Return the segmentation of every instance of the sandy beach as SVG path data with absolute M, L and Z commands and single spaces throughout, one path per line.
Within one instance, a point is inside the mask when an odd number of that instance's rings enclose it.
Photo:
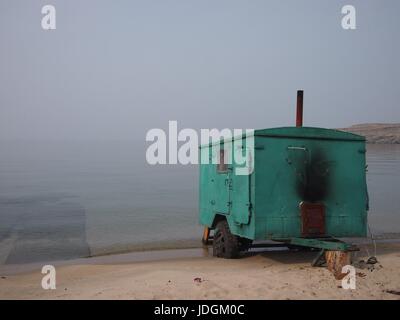
M 44 291 L 41 287 L 41 266 L 31 266 L 31 271 L 11 266 L 3 266 L 0 270 L 0 299 L 400 299 L 400 295 L 396 294 L 400 289 L 400 243 L 379 243 L 377 252 L 378 262 L 370 271 L 367 265 L 357 268 L 356 290 L 344 290 L 341 285 L 326 268 L 314 268 L 309 264 L 316 252 L 283 251 L 253 252 L 237 260 L 214 259 L 205 249 L 194 249 L 139 253 L 83 259 L 56 264 L 57 278 L 57 289 Z M 367 259 L 366 247 L 362 247 L 353 260 L 356 262 Z M 367 250 L 371 253 L 372 247 Z

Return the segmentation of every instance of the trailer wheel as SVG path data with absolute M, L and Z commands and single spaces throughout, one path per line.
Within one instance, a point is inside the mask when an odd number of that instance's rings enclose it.
M 229 259 L 239 258 L 241 244 L 238 237 L 234 235 L 230 232 L 229 226 L 226 220 L 224 220 L 217 223 L 214 235 L 213 246 L 213 256 Z
M 250 248 L 253 242 L 252 240 L 245 238 L 239 237 L 239 245 L 240 251 L 248 251 Z

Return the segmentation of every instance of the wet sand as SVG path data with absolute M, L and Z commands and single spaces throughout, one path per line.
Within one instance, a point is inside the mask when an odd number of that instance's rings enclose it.
M 332 274 L 325 268 L 314 268 L 309 265 L 316 253 L 283 250 L 252 252 L 237 260 L 214 259 L 207 250 L 196 249 L 141 252 L 76 260 L 54 263 L 57 271 L 57 287 L 54 291 L 41 289 L 41 265 L 19 266 L 1 266 L 0 271 L 0 299 L 7 299 L 400 299 L 396 292 L 400 291 L 400 243 L 379 243 L 377 249 L 378 262 L 372 270 L 357 268 L 356 290 L 343 290 L 340 280 L 335 280 Z M 362 246 L 361 251 L 356 254 L 354 261 L 366 260 L 367 256 L 373 254 L 373 247 Z

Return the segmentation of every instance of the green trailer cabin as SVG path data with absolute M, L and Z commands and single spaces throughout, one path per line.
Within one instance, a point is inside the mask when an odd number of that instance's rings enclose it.
M 233 155 L 235 148 L 226 148 L 228 141 L 233 143 L 238 139 L 242 139 L 242 150 L 246 149 L 246 141 L 243 136 L 235 137 L 230 140 L 201 146 L 200 152 L 208 152 L 211 160 L 218 156 L 220 163 L 200 163 L 199 209 L 200 222 L 205 228 L 204 241 L 208 241 L 210 230 L 213 230 L 213 250 L 215 256 L 229 258 L 237 257 L 240 251 L 247 249 L 254 240 L 274 240 L 291 245 L 313 247 L 329 250 L 347 250 L 351 245 L 335 240 L 339 238 L 362 237 L 367 236 L 367 221 L 368 199 L 366 179 L 366 143 L 364 137 L 346 132 L 321 128 L 297 126 L 258 130 L 254 130 L 254 147 L 250 153 L 253 158 L 253 167 L 250 175 L 239 175 L 235 174 L 236 164 L 223 164 L 223 159 Z

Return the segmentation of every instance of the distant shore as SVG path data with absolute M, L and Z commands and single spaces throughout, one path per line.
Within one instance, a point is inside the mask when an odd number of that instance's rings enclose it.
M 309 264 L 315 256 L 316 252 L 288 251 L 267 251 L 250 253 L 239 259 L 230 260 L 214 258 L 202 249 L 175 250 L 169 253 L 143 252 L 132 254 L 83 259 L 70 261 L 66 264 L 55 265 L 57 270 L 57 286 L 55 290 L 42 290 L 41 285 L 42 274 L 39 266 L 31 271 L 10 275 L 0 273 L 0 299 L 399 299 L 400 277 L 400 242 L 386 243 L 379 242 L 377 248 L 378 263 L 374 265 L 356 266 L 356 290 L 344 290 L 341 285 L 326 268 L 314 268 Z M 374 254 L 374 247 L 363 245 L 355 258 L 355 262 L 366 261 L 370 254 Z
M 379 123 L 370 123 L 366 124 L 357 124 L 347 128 L 342 128 L 338 130 L 340 130 L 349 132 L 361 135 L 366 137 L 368 143 L 377 144 L 400 144 L 400 123 L 391 123 L 393 124 L 385 123 L 387 124 Z

